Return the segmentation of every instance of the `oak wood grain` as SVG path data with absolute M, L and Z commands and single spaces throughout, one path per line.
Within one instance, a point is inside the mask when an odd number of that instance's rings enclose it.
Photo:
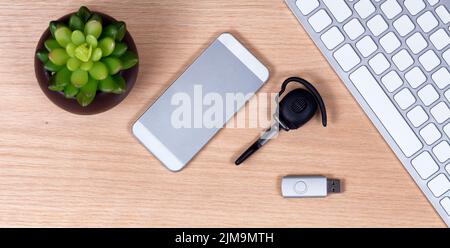
M 444 227 L 443 223 L 390 149 L 288 9 L 282 0 L 267 0 L 127 1 L 18 1 L 4 0 L 0 4 L 0 226 L 52 226 L 63 227 L 94 226 L 205 227 L 209 226 L 230 227 L 238 226 L 251 227 Z M 260 92 L 276 92 L 282 81 L 289 76 L 298 75 L 313 81 L 323 95 L 329 111 L 329 127 L 321 128 L 319 117 L 300 130 L 282 134 L 265 147 L 242 167 L 234 167 L 233 161 L 258 135 L 262 129 L 223 129 L 182 172 L 175 174 L 168 171 L 133 138 L 130 128 L 134 121 L 216 36 L 225 31 L 233 33 L 270 68 L 271 78 Z M 82 3 L 126 22 L 140 52 L 140 72 L 135 88 L 119 106 L 105 113 L 93 116 L 78 116 L 63 111 L 48 101 L 39 88 L 33 70 L 33 54 L 38 40 L 50 20 L 76 10 Z M 289 174 L 317 174 L 344 179 L 344 192 L 324 199 L 283 199 L 280 195 L 280 177 Z

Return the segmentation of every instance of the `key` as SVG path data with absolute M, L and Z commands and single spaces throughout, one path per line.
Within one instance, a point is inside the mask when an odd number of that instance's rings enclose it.
M 439 170 L 439 166 L 437 164 L 433 159 L 429 153 L 425 151 L 411 161 L 411 163 L 416 171 L 423 180 L 427 179 L 430 177 Z
M 446 31 L 444 29 L 440 29 L 438 30 L 430 36 L 430 39 L 433 44 L 438 50 L 442 50 L 444 48 L 449 44 L 450 44 L 450 38 Z
M 426 126 L 420 131 L 420 134 L 427 144 L 430 145 L 432 144 L 442 137 L 441 133 L 439 131 L 435 125 L 436 124 L 431 123 Z
M 337 50 L 333 55 L 336 60 L 344 71 L 348 72 L 358 64 L 359 64 L 361 60 L 352 47 L 348 44 L 347 44 Z
M 352 15 L 352 11 L 350 9 L 344 1 L 345 0 L 323 0 L 323 1 L 328 8 L 332 14 L 336 19 L 338 22 L 342 22 Z
M 414 25 L 409 17 L 405 15 L 403 15 L 395 21 L 394 21 L 393 25 L 397 31 L 401 36 L 405 36 L 411 32 L 415 27 L 415 25 Z
M 444 127 L 444 131 L 449 138 L 450 136 L 450 123 L 448 124 Z
M 388 33 L 380 39 L 380 43 L 387 53 L 391 53 L 397 49 L 401 44 L 399 40 L 396 35 L 392 32 L 390 32 Z
M 444 102 L 440 102 L 440 103 L 433 107 L 430 111 L 431 113 L 438 123 L 442 123 L 446 121 L 449 117 L 450 119 L 450 110 Z
M 437 145 L 433 148 L 433 152 L 436 156 L 440 162 L 444 162 L 450 158 L 450 146 L 447 141 L 443 141 Z
M 378 48 L 374 41 L 373 40 L 370 36 L 366 36 L 359 41 L 356 44 L 357 49 L 359 50 L 364 57 L 367 57 L 374 53 Z
M 428 11 L 426 12 L 417 18 L 417 22 L 424 32 L 429 32 L 433 29 L 438 25 L 438 21 L 430 11 Z
M 422 148 L 422 144 L 387 96 L 378 83 L 369 71 L 366 66 L 361 66 L 349 76 L 354 85 L 383 125 L 392 138 L 406 157 L 410 157 Z
M 430 72 L 431 71 L 438 66 L 441 62 L 433 50 L 429 50 L 423 54 L 419 57 L 419 62 L 422 64 L 426 71 Z
M 390 64 L 386 58 L 382 53 L 379 53 L 376 55 L 371 59 L 368 62 L 370 66 L 374 71 L 377 75 L 380 75 L 390 67 Z
M 426 106 L 429 106 L 437 100 L 439 99 L 439 95 L 437 91 L 435 90 L 431 84 L 429 84 L 425 86 L 425 87 L 418 91 L 418 95 L 419 97 Z
M 450 84 L 450 72 L 444 67 L 442 67 L 433 74 L 432 73 L 432 78 L 433 80 L 440 89 L 444 89 L 446 86 Z
M 399 88 L 403 83 L 402 79 L 401 79 L 396 71 L 391 71 L 381 78 L 381 80 L 384 85 L 389 92 L 392 92 Z
M 384 13 L 388 19 L 392 19 L 400 13 L 401 13 L 402 9 L 401 7 L 396 0 L 388 0 L 381 5 L 381 9 Z
M 354 40 L 364 33 L 365 31 L 364 27 L 361 24 L 357 19 L 353 19 L 343 26 L 344 31 L 345 31 L 351 40 Z
M 344 41 L 344 37 L 337 27 L 333 27 L 327 31 L 323 34 L 322 33 L 321 39 L 325 45 L 329 50 L 331 50 L 338 46 L 338 45 Z
M 361 0 L 355 4 L 354 7 L 357 13 L 364 19 L 371 15 L 371 14 L 375 12 L 375 8 L 373 4 L 369 1 L 371 0 Z
M 422 10 L 425 8 L 425 3 L 421 0 L 405 0 L 404 3 L 405 6 L 412 15 L 416 15 L 417 14 Z
M 421 106 L 417 106 L 407 113 L 407 116 L 408 118 L 415 127 L 418 127 L 424 123 L 428 120 L 428 116 Z
M 308 21 L 314 30 L 316 32 L 320 32 L 323 30 L 332 23 L 332 21 L 328 14 L 323 10 L 319 10 L 319 11 L 312 15 L 308 20 Z
M 446 197 L 440 201 L 440 203 L 444 210 L 446 211 L 447 215 L 449 215 L 450 217 L 450 198 L 448 197 Z
M 409 54 L 405 49 L 402 49 L 396 54 L 392 57 L 392 59 L 398 68 L 402 71 L 403 71 L 413 64 L 413 62 L 414 62 L 412 58 Z
M 414 54 L 417 54 L 424 50 L 428 45 L 427 41 L 424 38 L 421 33 L 414 33 L 413 35 L 406 40 L 406 42 L 408 46 Z
M 430 5 L 434 6 L 435 5 L 440 1 L 438 0 L 426 0 L 428 1 Z
M 303 15 L 307 15 L 310 13 L 318 7 L 319 7 L 319 1 L 317 0 L 297 0 L 296 3 L 297 7 L 299 8 Z
M 445 93 L 446 100 L 447 99 L 450 103 L 450 90 L 447 90 Z
M 386 29 L 387 31 L 388 26 L 384 19 L 380 16 L 382 15 L 376 15 L 367 22 L 367 25 L 371 31 L 375 36 L 377 36 L 384 32 Z
M 431 180 L 428 184 L 428 186 L 431 191 L 434 195 L 435 197 L 439 197 L 441 196 L 450 189 L 450 182 L 447 177 L 443 174 L 439 174 L 439 175 Z
M 441 5 L 442 6 L 437 7 L 435 11 L 441 20 L 444 24 L 448 24 L 450 21 L 450 14 L 448 10 L 447 10 L 445 6 Z
M 416 100 L 409 89 L 405 88 L 402 90 L 394 96 L 395 101 L 399 104 L 400 108 L 404 110 L 408 108 L 413 104 L 417 101 Z
M 445 51 L 442 56 L 443 56 L 444 60 L 446 61 L 449 66 L 450 64 L 450 49 L 449 49 Z
M 414 88 L 416 88 L 422 84 L 426 81 L 426 77 L 419 67 L 415 67 L 409 71 L 405 74 L 405 77 L 409 84 Z

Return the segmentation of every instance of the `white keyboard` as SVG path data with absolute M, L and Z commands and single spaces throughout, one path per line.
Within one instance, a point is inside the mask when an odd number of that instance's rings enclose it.
M 450 110 L 449 106 L 450 100 L 450 0 L 286 0 L 289 7 L 357 100 L 401 161 L 404 166 L 446 223 L 450 227 Z

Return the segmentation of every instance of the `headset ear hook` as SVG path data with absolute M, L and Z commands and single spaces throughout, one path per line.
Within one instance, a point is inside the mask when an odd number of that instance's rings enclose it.
M 322 119 L 322 123 L 325 128 L 327 125 L 327 116 L 326 109 L 325 105 L 321 96 L 317 90 L 312 84 L 305 80 L 301 78 L 297 77 L 290 77 L 284 81 L 281 87 L 281 89 L 277 96 L 277 100 L 283 94 L 286 89 L 287 85 L 292 82 L 295 82 L 303 85 L 313 96 L 316 102 L 319 106 L 320 112 L 321 110 Z

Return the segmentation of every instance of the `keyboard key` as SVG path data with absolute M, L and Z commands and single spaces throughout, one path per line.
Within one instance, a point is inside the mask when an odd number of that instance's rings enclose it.
M 392 59 L 398 68 L 402 71 L 406 70 L 406 69 L 414 63 L 413 59 L 408 52 L 404 49 L 403 49 L 400 51 L 392 57 Z
M 431 145 L 442 137 L 441 133 L 440 133 L 435 124 L 431 123 L 426 126 L 420 131 L 420 134 L 428 145 Z
M 381 10 L 383 11 L 387 18 L 391 19 L 398 15 L 400 12 L 401 14 L 402 9 L 401 7 L 396 0 L 388 0 L 382 4 L 381 5 Z
M 411 161 L 411 163 L 416 171 L 423 180 L 427 179 L 430 177 L 439 170 L 439 166 L 437 164 L 433 159 L 429 153 L 425 151 Z
M 428 186 L 431 191 L 434 195 L 435 197 L 439 197 L 441 196 L 450 189 L 450 182 L 447 177 L 443 174 L 439 174 L 439 175 L 431 180 L 428 184 Z
M 438 66 L 441 62 L 433 50 L 429 50 L 419 57 L 419 62 L 422 64 L 426 71 L 430 72 L 431 71 Z
M 387 53 L 391 53 L 397 49 L 401 44 L 399 40 L 396 35 L 392 32 L 390 32 L 388 33 L 380 39 L 380 43 Z
M 370 66 L 378 76 L 380 74 L 382 73 L 390 67 L 390 64 L 384 55 L 380 53 L 379 53 L 376 55 L 371 59 L 368 62 Z
M 437 14 L 441 20 L 444 24 L 448 24 L 450 21 L 450 14 L 448 10 L 447 10 L 445 6 L 442 5 L 438 7 L 435 10 Z
M 425 8 L 425 3 L 421 0 L 405 0 L 404 3 L 405 6 L 412 15 L 416 15 L 417 14 L 422 10 Z
M 392 92 L 399 88 L 403 83 L 402 79 L 401 79 L 396 71 L 392 71 L 388 73 L 383 77 L 382 76 L 381 80 L 383 84 L 389 92 Z
M 449 117 L 450 119 L 450 110 L 444 102 L 440 102 L 440 103 L 433 107 L 430 112 L 434 117 L 438 123 L 442 123 L 446 121 Z
M 426 32 L 430 32 L 433 29 L 438 25 L 438 21 L 430 11 L 428 11 L 426 12 L 417 18 L 417 22 L 422 29 L 422 30 Z
M 323 30 L 332 23 L 332 21 L 328 14 L 322 9 L 317 12 L 308 19 L 308 21 L 314 30 L 314 31 L 319 32 L 320 32 Z
M 439 99 L 439 95 L 438 93 L 431 84 L 429 84 L 425 86 L 425 87 L 418 91 L 418 95 L 419 97 L 426 106 L 429 106 Z
M 355 40 L 356 39 L 365 32 L 365 29 L 357 19 L 353 19 L 343 26 L 344 31 L 345 31 L 351 40 Z
M 355 4 L 354 7 L 357 13 L 364 19 L 371 15 L 371 14 L 375 12 L 375 6 L 369 1 L 371 0 L 361 0 Z
M 392 103 L 391 101 L 384 92 L 378 83 L 369 71 L 366 66 L 362 66 L 350 74 L 349 78 L 375 114 L 398 146 L 407 157 L 410 157 L 422 148 L 423 145 Z
M 450 217 L 450 198 L 448 197 L 446 197 L 440 201 L 440 203 L 444 210 L 446 211 L 447 215 L 449 215 Z
M 400 108 L 404 110 L 406 109 L 415 103 L 416 101 L 415 97 L 414 97 L 409 89 L 405 88 L 402 90 L 394 96 L 395 101 L 399 104 Z
M 333 27 L 321 35 L 321 39 L 326 47 L 330 50 L 334 49 L 336 47 L 341 43 L 344 41 L 344 37 L 337 27 Z
M 433 6 L 439 2 L 439 0 L 427 0 L 429 4 Z
M 415 67 L 409 71 L 405 74 L 405 77 L 409 84 L 414 88 L 416 88 L 422 84 L 426 81 L 426 77 L 419 67 Z
M 446 100 L 447 99 L 450 103 L 450 90 L 447 90 L 445 93 Z
M 336 51 L 333 55 L 336 60 L 344 71 L 348 72 L 358 64 L 359 64 L 361 60 L 352 47 L 348 44 L 347 44 L 336 50 Z
M 415 127 L 418 127 L 427 121 L 429 117 L 421 106 L 417 106 L 407 113 L 407 116 L 408 118 Z
M 411 50 L 414 54 L 417 54 L 424 50 L 428 45 L 427 41 L 424 38 L 421 33 L 414 33 L 412 36 L 407 39 L 406 38 L 406 43 Z
M 450 72 L 444 67 L 442 67 L 433 74 L 432 73 L 432 78 L 433 80 L 440 89 L 444 89 L 446 86 L 450 84 Z
M 446 61 L 449 66 L 450 66 L 450 49 L 449 49 L 445 51 L 442 56 L 443 56 L 444 60 Z
M 433 152 L 436 156 L 440 162 L 444 162 L 450 158 L 450 146 L 447 141 L 443 141 L 441 142 L 433 148 Z
M 364 57 L 367 57 L 374 53 L 378 48 L 374 41 L 373 40 L 370 36 L 366 36 L 359 41 L 356 44 L 357 49 L 359 50 Z
M 344 0 L 323 0 L 323 1 L 328 8 L 332 14 L 336 19 L 338 22 L 342 22 L 346 19 L 352 15 L 352 12 L 345 2 Z
M 449 138 L 450 136 L 450 123 L 448 124 L 444 127 L 444 131 Z M 448 168 L 450 167 L 448 166 L 447 166 Z
M 444 29 L 440 29 L 438 30 L 430 36 L 430 39 L 433 44 L 438 50 L 442 50 L 444 48 L 449 44 L 450 44 L 450 38 L 446 31 Z
M 303 15 L 307 15 L 317 8 L 318 6 L 319 8 L 319 1 L 317 0 L 297 0 L 296 3 L 297 6 Z
M 397 31 L 401 36 L 405 36 L 411 32 L 415 27 L 415 25 L 414 25 L 409 17 L 405 15 L 403 15 L 395 21 L 394 21 L 393 25 Z
M 376 15 L 367 22 L 367 25 L 368 27 L 375 36 L 377 36 L 384 32 L 386 29 L 387 31 L 388 26 L 386 22 L 381 16 L 382 15 Z

